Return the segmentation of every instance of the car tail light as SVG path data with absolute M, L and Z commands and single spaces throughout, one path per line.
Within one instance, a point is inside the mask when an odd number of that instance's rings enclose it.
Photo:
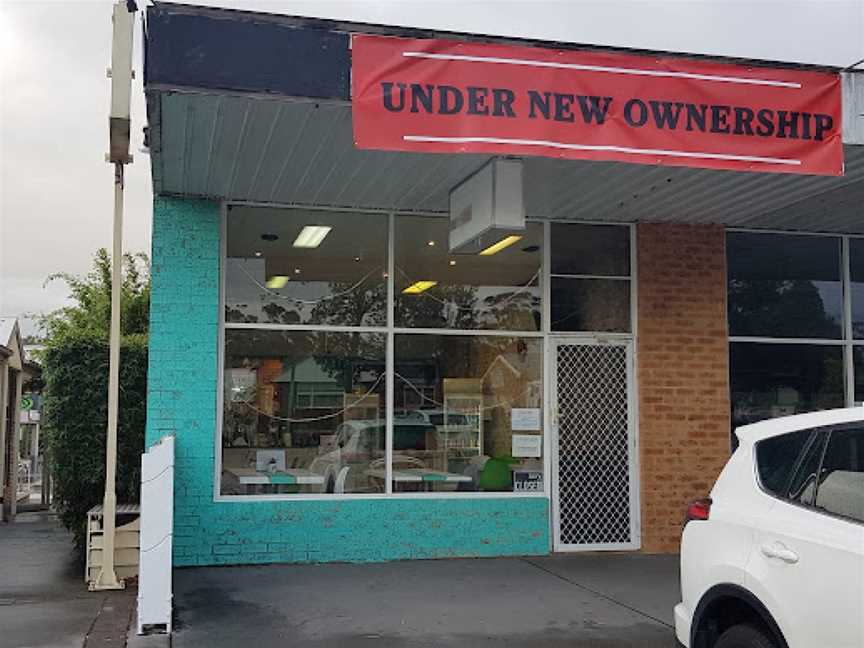
M 693 501 L 687 508 L 685 520 L 685 525 L 691 521 L 704 521 L 709 519 L 711 506 L 712 502 L 711 498 L 704 498 Z

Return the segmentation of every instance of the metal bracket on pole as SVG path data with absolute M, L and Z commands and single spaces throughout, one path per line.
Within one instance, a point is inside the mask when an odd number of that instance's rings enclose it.
M 122 231 L 123 217 L 124 165 L 132 162 L 129 154 L 133 32 L 135 4 L 119 0 L 113 8 L 113 29 L 111 75 L 111 108 L 109 120 L 110 149 L 107 160 L 115 165 L 110 337 L 109 346 L 109 371 L 108 416 L 106 438 L 105 488 L 103 504 L 103 534 L 102 567 L 90 588 L 94 590 L 122 589 L 126 584 L 117 578 L 115 568 L 116 489 L 117 431 L 119 387 L 120 307 L 122 276 Z

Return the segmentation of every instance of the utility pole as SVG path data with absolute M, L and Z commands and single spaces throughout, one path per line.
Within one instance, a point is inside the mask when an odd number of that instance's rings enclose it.
M 132 162 L 129 150 L 131 120 L 130 116 L 134 14 L 137 9 L 134 0 L 118 0 L 113 9 L 113 31 L 111 65 L 108 75 L 111 80 L 111 107 L 109 121 L 109 134 L 110 148 L 105 160 L 114 165 L 114 202 L 110 336 L 109 343 L 109 381 L 106 444 L 105 489 L 103 503 L 103 542 L 101 570 L 90 588 L 96 590 L 124 589 L 125 583 L 117 578 L 114 565 L 115 553 L 117 431 L 119 387 L 120 309 L 122 274 L 122 238 L 124 183 L 124 166 Z

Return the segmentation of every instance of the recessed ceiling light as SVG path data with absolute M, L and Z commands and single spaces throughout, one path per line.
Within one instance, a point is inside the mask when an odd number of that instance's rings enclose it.
M 354 261 L 357 262 L 361 261 L 361 257 L 360 256 L 356 256 L 355 258 L 354 256 Z
M 433 240 L 429 240 L 427 243 L 428 247 L 429 245 L 430 247 L 435 245 L 435 241 Z
M 272 275 L 267 281 L 265 285 L 268 289 L 275 289 L 277 290 L 282 288 L 290 281 L 290 277 L 282 275 Z
M 293 247 L 302 248 L 317 248 L 333 228 L 329 226 L 307 225 L 301 231 L 293 243 Z
M 439 282 L 430 280 L 420 280 L 403 289 L 402 294 L 419 294 L 435 286 Z
M 260 251 L 255 251 L 254 254 L 255 257 L 261 257 L 263 253 Z
M 294 275 L 299 274 L 301 273 L 301 269 L 299 268 L 295 268 L 294 271 Z
M 261 239 L 265 241 L 272 242 L 277 241 L 279 237 L 278 235 L 270 233 L 266 233 L 261 235 Z
M 511 235 L 504 238 L 492 245 L 479 252 L 480 255 L 487 256 L 493 255 L 523 239 L 521 235 Z
M 456 265 L 456 261 L 454 260 L 450 260 L 449 263 L 450 266 L 454 266 Z

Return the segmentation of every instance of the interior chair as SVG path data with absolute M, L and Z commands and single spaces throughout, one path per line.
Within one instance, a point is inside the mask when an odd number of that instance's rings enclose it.
M 337 475 L 335 480 L 333 492 L 336 494 L 343 494 L 345 491 L 345 485 L 348 474 L 350 470 L 350 466 L 343 466 L 339 471 Z

